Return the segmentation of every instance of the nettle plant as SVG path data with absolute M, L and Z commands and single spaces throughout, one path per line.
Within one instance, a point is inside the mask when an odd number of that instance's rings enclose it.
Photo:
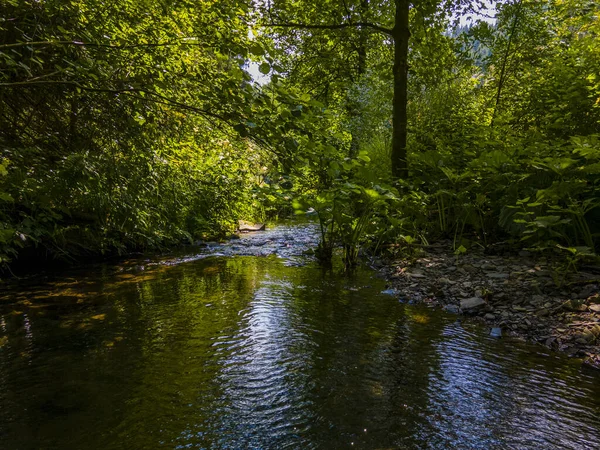
M 551 156 L 542 155 L 525 162 L 530 173 L 522 178 L 521 190 L 532 194 L 516 201 L 515 205 L 507 207 L 513 210 L 512 221 L 517 225 L 517 229 L 522 235 L 521 239 L 533 247 L 546 247 L 558 244 L 569 247 L 586 246 L 590 252 L 595 252 L 600 231 L 597 220 L 600 216 L 600 147 L 597 135 L 584 137 L 573 137 L 566 145 L 560 146 L 548 147 L 548 153 L 552 152 Z
M 363 182 L 350 176 L 358 167 L 362 167 L 369 163 L 369 158 L 361 153 L 356 159 L 348 158 L 330 165 L 331 172 L 338 176 L 328 187 L 315 195 L 308 195 L 295 200 L 294 206 L 297 213 L 302 214 L 309 208 L 313 208 L 317 215 L 320 228 L 320 241 L 314 255 L 323 263 L 330 263 L 333 255 L 334 248 L 340 246 L 343 250 L 343 260 L 346 268 L 357 265 L 359 252 L 362 245 L 377 240 L 384 233 L 391 206 L 399 199 L 394 189 L 370 182 Z

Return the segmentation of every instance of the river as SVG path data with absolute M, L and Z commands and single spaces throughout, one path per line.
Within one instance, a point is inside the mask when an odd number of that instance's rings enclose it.
M 133 259 L 116 264 L 93 265 L 77 270 L 52 272 L 5 285 L 0 295 L 0 449 L 315 449 L 600 449 L 600 374 L 562 355 L 509 338 L 493 339 L 485 328 L 440 311 L 401 302 L 384 293 L 386 283 L 367 267 L 346 274 L 340 268 L 322 269 L 304 252 L 316 243 L 316 227 L 311 224 L 284 224 L 262 233 L 249 234 L 227 243 L 190 248 L 172 255 Z

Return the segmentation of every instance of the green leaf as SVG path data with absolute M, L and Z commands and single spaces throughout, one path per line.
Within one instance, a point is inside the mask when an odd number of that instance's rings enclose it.
M 270 71 L 271 70 L 271 66 L 267 63 L 261 63 L 259 67 L 259 71 L 263 74 L 267 75 Z
M 255 43 L 250 46 L 250 53 L 257 56 L 261 56 L 265 54 L 265 52 L 263 48 L 260 44 L 256 43 Z
M 467 252 L 467 249 L 462 245 L 456 249 L 454 253 L 456 255 L 458 255 L 463 254 Z
M 238 132 L 241 137 L 247 137 L 249 133 L 245 125 L 243 124 L 237 124 L 234 127 L 233 126 L 234 130 Z

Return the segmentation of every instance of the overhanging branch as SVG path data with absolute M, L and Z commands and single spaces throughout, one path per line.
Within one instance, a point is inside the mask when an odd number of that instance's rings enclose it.
M 65 46 L 69 45 L 83 47 L 115 49 L 123 49 L 151 47 L 182 46 L 207 46 L 204 44 L 199 42 L 195 42 L 191 39 L 188 41 L 168 42 L 148 43 L 137 43 L 120 45 L 96 43 L 92 42 L 86 42 L 74 40 L 35 41 L 27 41 L 0 45 L 0 50 L 22 47 L 57 46 Z
M 156 92 L 150 90 L 139 88 L 121 88 L 123 89 L 89 87 L 74 81 L 49 80 L 45 81 L 29 81 L 6 83 L 0 83 L 0 87 L 32 87 L 44 85 L 62 85 L 71 86 L 85 91 L 94 92 L 101 92 L 117 94 L 141 94 L 150 96 L 162 100 L 168 104 L 184 109 L 192 111 L 205 116 L 221 120 L 226 123 L 230 123 L 226 118 L 218 114 L 199 108 L 179 102 Z M 144 98 L 137 95 L 136 98 Z
M 314 24 L 292 23 L 274 23 L 266 24 L 266 26 L 271 27 L 287 28 L 306 29 L 338 30 L 340 29 L 361 27 L 373 29 L 374 30 L 387 35 L 392 35 L 393 31 L 392 29 L 368 22 L 352 22 L 354 23 L 331 24 Z
M 46 85 L 60 85 L 69 86 L 90 92 L 100 92 L 116 94 L 123 94 L 135 98 L 165 105 L 172 106 L 198 114 L 207 119 L 216 119 L 229 126 L 234 126 L 234 122 L 246 120 L 241 116 L 236 120 L 232 120 L 222 115 L 200 108 L 180 102 L 151 90 L 139 88 L 124 88 L 120 89 L 110 88 L 102 88 L 86 86 L 74 81 L 50 80 L 44 80 L 42 81 L 29 81 L 6 83 L 0 83 L 0 87 L 15 87 L 17 88 L 34 87 Z M 256 143 L 276 153 L 275 149 L 264 139 L 257 135 L 250 134 L 249 138 Z

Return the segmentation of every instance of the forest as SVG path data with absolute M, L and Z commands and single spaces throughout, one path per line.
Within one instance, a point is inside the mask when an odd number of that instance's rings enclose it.
M 318 215 L 322 237 L 316 254 L 325 261 L 341 245 L 347 265 L 355 264 L 360 252 L 402 251 L 440 239 L 450 239 L 457 254 L 499 243 L 562 254 L 569 265 L 596 255 L 600 225 L 600 6 L 593 0 L 509 0 L 487 3 L 477 0 L 343 0 L 339 1 L 135 0 L 112 2 L 96 0 L 3 1 L 0 11 L 0 262 L 5 270 L 13 263 L 44 260 L 80 261 L 91 257 L 121 255 L 229 235 L 241 220 L 265 221 L 308 211 Z
M 600 15 L 599 0 L 0 0 L 0 448 L 5 449 L 436 449 L 591 449 L 600 446 Z

